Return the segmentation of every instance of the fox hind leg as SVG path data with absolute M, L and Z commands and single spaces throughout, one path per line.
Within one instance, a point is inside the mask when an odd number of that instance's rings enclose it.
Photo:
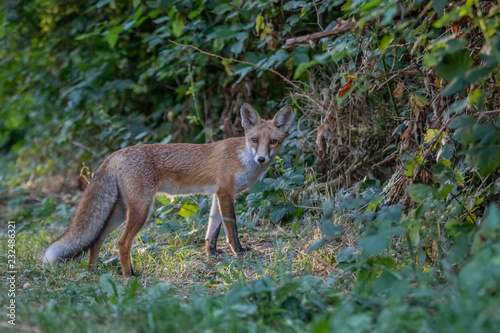
M 112 232 L 126 220 L 126 209 L 124 201 L 122 197 L 118 199 L 105 227 L 101 233 L 97 241 L 89 250 L 88 259 L 88 263 L 89 267 L 95 267 L 97 263 L 99 255 L 99 250 L 102 244 L 108 235 Z
M 122 268 L 122 272 L 125 277 L 130 277 L 134 276 L 131 261 L 131 249 L 133 241 L 138 233 L 142 228 L 149 217 L 153 206 L 155 192 L 145 194 L 141 195 L 141 201 L 135 200 L 127 200 L 127 215 L 126 219 L 127 221 L 125 229 L 119 241 L 119 249 Z
M 216 194 L 214 194 L 212 203 L 205 241 L 205 251 L 207 255 L 212 255 L 224 253 L 220 250 L 217 250 L 216 246 L 217 244 L 217 239 L 219 235 L 222 224 L 222 220 L 219 208 L 219 203 L 218 198 Z

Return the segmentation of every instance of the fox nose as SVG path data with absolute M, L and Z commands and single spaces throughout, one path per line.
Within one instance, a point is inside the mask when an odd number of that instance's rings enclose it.
M 263 157 L 258 157 L 258 162 L 262 164 L 263 163 L 265 162 L 265 158 Z

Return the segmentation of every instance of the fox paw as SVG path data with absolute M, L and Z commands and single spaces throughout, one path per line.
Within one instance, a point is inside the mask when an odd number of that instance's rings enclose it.
M 206 249 L 206 251 L 205 251 L 208 257 L 209 256 L 215 256 L 222 255 L 225 253 L 222 250 L 218 249 Z

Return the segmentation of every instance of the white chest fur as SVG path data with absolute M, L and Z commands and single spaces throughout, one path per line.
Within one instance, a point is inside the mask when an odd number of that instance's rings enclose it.
M 210 194 L 215 193 L 217 187 L 213 186 L 199 186 L 195 185 L 187 186 L 181 186 L 173 182 L 168 182 L 168 181 L 161 184 L 158 189 L 158 192 L 164 194 L 168 196 L 179 196 L 193 194 Z
M 269 165 L 264 165 L 260 166 L 254 161 L 254 157 L 252 153 L 248 150 L 244 150 L 239 153 L 240 162 L 241 161 L 245 167 L 245 169 L 235 174 L 235 194 L 239 193 L 245 190 L 251 186 L 257 179 L 261 175 L 266 171 Z

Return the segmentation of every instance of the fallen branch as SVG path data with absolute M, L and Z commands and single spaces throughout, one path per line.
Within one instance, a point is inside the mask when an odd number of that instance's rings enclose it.
M 304 90 L 285 77 L 285 76 L 273 69 L 255 64 L 245 61 L 227 58 L 219 55 L 210 53 L 202 50 L 194 46 L 185 44 L 181 44 L 176 42 L 172 40 L 169 40 L 170 42 L 179 46 L 191 48 L 201 53 L 227 61 L 231 62 L 235 62 L 249 65 L 265 70 L 269 71 L 277 75 L 289 84 L 300 91 L 304 94 L 308 96 L 316 103 L 326 111 L 328 111 L 326 107 L 317 99 L 313 96 L 309 94 Z
M 290 38 L 286 40 L 286 45 L 291 46 L 296 44 L 300 44 L 311 41 L 327 37 L 334 35 L 338 35 L 343 34 L 350 31 L 356 27 L 356 22 L 342 20 L 341 18 L 338 18 L 336 27 L 330 30 L 324 31 L 319 32 L 302 36 Z

